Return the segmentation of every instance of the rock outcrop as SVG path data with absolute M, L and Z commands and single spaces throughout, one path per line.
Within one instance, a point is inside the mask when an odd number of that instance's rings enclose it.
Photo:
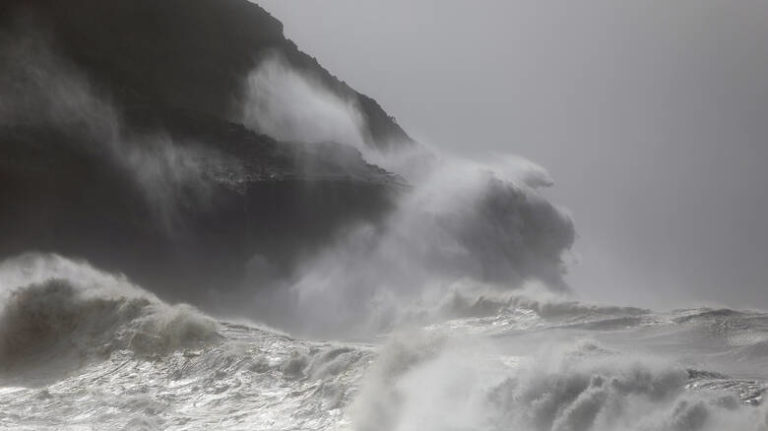
M 364 161 L 358 151 L 331 143 L 312 145 L 277 141 L 235 122 L 245 79 L 261 57 L 278 51 L 293 67 L 313 75 L 341 97 L 355 99 L 364 117 L 371 146 L 409 145 L 410 139 L 376 102 L 345 85 L 284 37 L 281 23 L 255 4 L 242 0 L 11 0 L 0 3 L 0 45 L 1 93 L 0 122 L 0 259 L 31 249 L 87 259 L 97 266 L 120 272 L 162 295 L 194 302 L 205 301 L 205 291 L 238 284 L 254 256 L 276 278 L 289 278 L 298 261 L 332 239 L 339 228 L 358 222 L 375 223 L 385 215 L 401 187 L 396 177 Z M 18 40 L 32 33 L 57 60 L 38 61 L 35 49 L 8 54 Z

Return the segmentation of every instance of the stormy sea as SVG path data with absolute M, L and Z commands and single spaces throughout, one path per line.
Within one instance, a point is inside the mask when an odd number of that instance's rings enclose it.
M 462 159 L 413 140 L 376 101 L 350 88 L 284 36 L 282 24 L 257 5 L 243 0 L 4 0 L 0 5 L 0 424 L 2 430 L 512 430 L 549 431 L 670 430 L 768 430 L 768 314 L 759 311 L 698 307 L 659 311 L 583 301 L 566 279 L 568 256 L 578 230 L 567 210 L 550 201 L 542 191 L 553 183 L 545 169 L 514 155 L 483 163 Z

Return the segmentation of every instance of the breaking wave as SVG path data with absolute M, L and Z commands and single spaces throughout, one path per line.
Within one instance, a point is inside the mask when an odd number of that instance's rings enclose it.
M 104 358 L 114 351 L 127 349 L 142 355 L 162 355 L 179 349 L 213 342 L 218 339 L 217 324 L 191 307 L 184 305 L 172 306 L 164 303 L 152 294 L 133 285 L 123 277 L 110 275 L 93 268 L 86 263 L 74 261 L 56 255 L 28 254 L 0 263 L 0 284 L 2 299 L 2 310 L 0 316 L 0 366 L 3 370 L 18 372 L 21 367 L 48 365 L 52 362 L 71 361 L 76 365 L 93 358 Z
M 734 429 L 745 430 L 765 430 L 768 425 L 768 410 L 760 401 L 765 388 L 750 382 L 729 380 L 723 376 L 686 369 L 672 362 L 646 357 L 633 357 L 586 340 L 552 346 L 532 355 L 518 356 L 505 355 L 498 347 L 481 342 L 458 342 L 444 336 L 409 335 L 389 342 L 370 372 L 352 411 L 356 429 L 368 431 L 401 430 L 489 430 L 516 429 L 542 431 L 673 430 L 681 431 Z
M 44 430 L 73 429 L 98 423 L 113 429 L 203 429 L 213 424 L 222 429 L 395 430 L 497 430 L 566 431 L 651 430 L 702 431 L 729 429 L 764 431 L 768 428 L 768 408 L 763 367 L 767 358 L 768 316 L 746 311 L 695 309 L 665 312 L 582 303 L 533 286 L 513 292 L 475 285 L 455 286 L 439 305 L 413 313 L 433 313 L 421 323 L 364 342 L 307 341 L 247 322 L 216 321 L 185 305 L 168 305 L 120 275 L 107 273 L 82 262 L 55 255 L 30 253 L 0 262 L 0 382 L 0 402 L 8 413 L 0 416 L 0 427 Z
M 360 115 L 353 103 L 342 100 L 312 76 L 292 68 L 284 59 L 272 56 L 261 60 L 244 85 L 247 90 L 242 116 L 247 127 L 275 136 L 318 146 L 330 138 L 357 149 L 366 160 L 393 173 L 406 184 L 402 193 L 397 195 L 393 210 L 380 221 L 344 227 L 336 239 L 319 252 L 306 258 L 278 302 L 271 296 L 258 297 L 255 307 L 282 308 L 274 323 L 295 332 L 316 335 L 351 336 L 368 335 L 391 329 L 411 318 L 400 311 L 415 303 L 429 303 L 445 294 L 446 288 L 460 281 L 492 285 L 500 289 L 517 289 L 533 279 L 556 291 L 568 291 L 563 275 L 562 255 L 570 249 L 575 237 L 572 220 L 566 212 L 543 198 L 537 189 L 552 184 L 547 172 L 534 164 L 517 157 L 502 157 L 496 163 L 484 164 L 443 154 L 423 146 L 397 145 L 395 149 L 378 147 L 362 134 Z M 260 314 L 275 314 L 271 309 Z M 329 129 L 341 135 L 329 134 Z

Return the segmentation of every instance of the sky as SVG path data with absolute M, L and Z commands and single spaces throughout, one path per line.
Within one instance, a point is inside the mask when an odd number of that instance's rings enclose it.
M 380 102 L 416 140 L 480 161 L 502 154 L 517 154 L 545 167 L 557 183 L 544 193 L 572 213 L 578 233 L 567 280 L 583 299 L 666 309 L 696 305 L 768 309 L 768 116 L 768 2 L 761 0 L 579 0 L 493 0 L 471 1 L 449 0 L 262 0 L 257 2 L 284 23 L 286 35 L 343 81 Z

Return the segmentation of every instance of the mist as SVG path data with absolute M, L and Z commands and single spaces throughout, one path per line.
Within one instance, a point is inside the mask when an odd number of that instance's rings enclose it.
M 613 431 L 768 431 L 768 313 L 757 310 L 765 300 L 767 230 L 763 227 L 768 98 L 765 5 L 756 1 L 551 2 L 423 0 L 380 3 L 343 0 L 298 4 L 265 0 L 262 7 L 246 0 L 13 0 L 0 5 L 0 428 L 46 430 L 103 429 L 417 431 Z
M 348 145 L 360 149 L 365 142 L 362 118 L 355 101 L 343 99 L 324 87 L 319 79 L 296 71 L 278 54 L 272 54 L 259 61 L 259 66 L 248 76 L 247 80 L 242 111 L 242 123 L 256 131 L 269 135 L 280 140 L 307 143 L 318 143 L 333 142 Z
M 369 431 L 388 430 L 439 430 L 452 427 L 471 429 L 495 429 L 502 427 L 537 430 L 681 430 L 716 430 L 731 426 L 741 429 L 758 429 L 764 422 L 764 411 L 742 409 L 726 398 L 715 400 L 685 392 L 687 373 L 664 360 L 647 357 L 627 356 L 605 350 L 604 346 L 591 341 L 566 343 L 554 348 L 541 348 L 519 345 L 515 348 L 534 353 L 531 361 L 501 354 L 498 346 L 480 341 L 455 340 L 441 333 L 399 333 L 392 338 L 365 382 L 353 410 L 356 429 Z M 598 359 L 605 354 L 609 355 L 607 360 Z
M 436 152 L 435 148 L 419 146 L 397 150 L 377 148 L 363 137 L 360 114 L 353 101 L 342 101 L 318 80 L 293 68 L 283 59 L 271 56 L 262 60 L 248 77 L 242 110 L 246 126 L 282 138 L 317 144 L 327 139 L 358 149 L 366 161 L 384 167 L 403 179 L 406 188 L 396 198 L 393 211 L 380 223 L 346 227 L 322 251 L 301 263 L 294 279 L 278 295 L 284 299 L 258 297 L 263 315 L 280 316 L 278 321 L 267 320 L 294 330 L 349 336 L 349 330 L 372 333 L 401 324 L 444 300 L 463 286 L 478 283 L 504 290 L 522 288 L 528 281 L 537 281 L 552 290 L 563 292 L 570 290 L 562 279 L 563 267 L 562 258 L 573 243 L 574 229 L 568 214 L 546 201 L 536 189 L 551 185 L 551 180 L 544 169 L 518 156 L 508 155 L 497 157 L 497 162 L 486 164 Z
M 260 2 L 285 24 L 285 33 L 353 85 L 376 96 L 419 141 L 474 159 L 486 160 L 498 153 L 515 153 L 546 167 L 556 183 L 545 195 L 569 209 L 579 229 L 568 279 L 583 298 L 666 308 L 696 303 L 768 308 L 765 284 L 768 236 L 762 224 L 768 213 L 763 185 L 768 181 L 763 166 L 768 158 L 766 139 L 768 51 L 764 48 L 768 33 L 762 19 L 768 12 L 763 1 L 614 2 L 599 0 L 580 2 L 487 1 L 480 4 L 455 1 L 364 3 L 351 1 L 311 2 L 296 8 L 282 1 Z
M 48 35 L 34 26 L 0 34 L 0 127 L 33 129 L 47 127 L 62 133 L 57 144 L 77 146 L 125 172 L 144 196 L 146 203 L 169 235 L 179 227 L 179 207 L 189 203 L 205 203 L 209 198 L 209 182 L 238 170 L 238 162 L 191 142 L 177 143 L 161 131 L 132 131 L 125 123 L 123 116 L 107 97 L 100 95 L 84 74 L 66 60 L 58 56 Z

